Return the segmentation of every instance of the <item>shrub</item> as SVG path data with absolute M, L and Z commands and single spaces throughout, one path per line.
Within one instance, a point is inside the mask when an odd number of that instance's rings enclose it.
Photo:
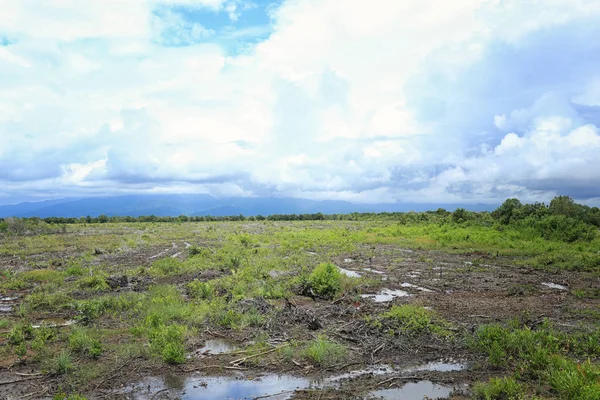
M 342 275 L 337 267 L 331 263 L 321 263 L 310 274 L 306 283 L 308 291 L 315 295 L 328 299 L 334 298 L 341 290 L 342 286 Z

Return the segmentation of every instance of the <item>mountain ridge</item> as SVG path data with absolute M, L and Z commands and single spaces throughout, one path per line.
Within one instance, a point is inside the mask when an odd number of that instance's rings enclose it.
M 109 216 L 140 216 L 144 215 L 171 216 L 185 215 L 192 216 L 225 216 L 242 214 L 246 216 L 281 214 L 303 214 L 320 212 L 324 214 L 345 214 L 355 212 L 399 212 L 435 210 L 441 207 L 451 211 L 457 208 L 464 208 L 474 211 L 492 211 L 497 205 L 485 204 L 416 203 L 354 203 L 337 200 L 313 200 L 297 198 L 262 197 L 216 197 L 204 194 L 146 194 L 144 195 L 131 195 L 79 198 L 66 198 L 36 202 L 26 202 L 17 204 L 0 206 L 0 218 L 13 217 L 82 217 L 89 216 L 96 217 L 103 214 Z

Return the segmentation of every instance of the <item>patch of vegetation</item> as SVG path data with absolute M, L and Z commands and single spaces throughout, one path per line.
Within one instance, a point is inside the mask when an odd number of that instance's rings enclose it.
M 338 268 L 333 263 L 322 263 L 318 265 L 302 283 L 304 292 L 327 299 L 332 299 L 338 294 L 339 294 L 342 288 L 342 275 Z
M 576 289 L 572 291 L 573 295 L 577 298 L 581 299 L 590 298 L 596 298 L 594 299 L 600 298 L 600 288 L 585 288 L 583 289 Z
M 182 270 L 183 266 L 182 262 L 174 258 L 169 257 L 162 259 L 160 259 L 152 263 L 151 270 L 152 273 L 159 276 L 167 276 L 176 274 Z
M 99 292 L 108 290 L 110 288 L 104 277 L 97 275 L 88 277 L 82 278 L 78 281 L 78 286 L 82 289 L 94 292 Z
M 70 335 L 68 340 L 70 349 L 75 353 L 91 357 L 92 358 L 96 358 L 101 355 L 103 350 L 100 341 L 92 337 L 90 333 L 86 329 L 78 327 L 73 327 Z
M 323 366 L 329 366 L 345 361 L 348 351 L 345 346 L 329 340 L 325 336 L 321 335 L 309 343 L 303 350 L 302 355 L 309 361 L 315 364 Z
M 150 327 L 148 333 L 150 341 L 150 347 L 152 352 L 160 356 L 164 362 L 171 364 L 180 364 L 185 362 L 185 353 L 184 336 L 186 329 L 184 326 L 175 324 L 168 325 L 158 324 L 160 325 Z
M 418 336 L 424 334 L 430 334 L 438 337 L 447 338 L 453 336 L 450 324 L 439 316 L 434 312 L 423 307 L 412 305 L 401 305 L 394 306 L 388 311 L 382 314 L 372 322 L 374 326 L 391 334 L 409 336 Z
M 513 321 L 507 326 L 493 324 L 480 327 L 475 336 L 473 347 L 487 354 L 489 363 L 494 367 L 514 370 L 511 380 L 495 381 L 479 386 L 478 392 L 481 398 L 492 400 L 510 398 L 518 388 L 524 393 L 529 385 L 524 382 L 535 382 L 537 390 L 541 390 L 550 395 L 567 400 L 600 399 L 600 367 L 589 360 L 582 362 L 577 361 L 579 357 L 597 358 L 600 354 L 600 346 L 597 342 L 600 338 L 600 328 L 593 332 L 581 332 L 574 334 L 563 333 L 555 330 L 546 322 L 534 330 L 526 326 L 521 326 L 517 321 Z M 572 355 L 579 355 L 576 360 Z
M 55 374 L 59 375 L 63 375 L 73 371 L 74 367 L 71 354 L 67 351 L 61 351 L 55 358 L 51 360 L 50 367 L 50 371 Z
M 503 399 L 512 400 L 516 400 L 525 399 L 524 393 L 525 387 L 512 377 L 506 377 L 504 378 L 493 378 L 487 383 L 479 383 L 474 386 L 473 393 L 474 397 L 479 400 L 499 400 Z

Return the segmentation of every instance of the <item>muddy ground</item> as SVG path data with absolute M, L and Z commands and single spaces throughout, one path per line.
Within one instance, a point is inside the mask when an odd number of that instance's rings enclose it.
M 547 318 L 559 328 L 569 330 L 582 324 L 593 325 L 598 323 L 596 316 L 578 312 L 583 309 L 600 309 L 600 299 L 578 299 L 571 293 L 574 289 L 600 287 L 599 277 L 586 273 L 569 271 L 552 273 L 515 265 L 514 259 L 483 254 L 456 254 L 404 248 L 394 245 L 362 245 L 354 252 L 339 255 L 332 261 L 344 270 L 372 278 L 372 283 L 360 289 L 364 295 L 399 290 L 391 301 L 377 302 L 371 297 L 360 297 L 361 293 L 347 293 L 333 300 L 316 299 L 298 294 L 281 300 L 248 299 L 248 305 L 263 311 L 269 318 L 260 330 L 266 333 L 270 348 L 258 356 L 245 359 L 244 347 L 251 343 L 257 332 L 251 328 L 238 331 L 207 326 L 188 344 L 189 358 L 184 365 L 167 365 L 154 359 L 138 358 L 112 364 L 109 372 L 91 380 L 80 393 L 91 399 L 201 399 L 224 398 L 361 399 L 365 398 L 414 399 L 439 396 L 455 399 L 469 398 L 471 384 L 502 373 L 489 368 L 483 357 L 470 351 L 464 340 L 480 325 L 516 318 L 533 327 Z M 94 261 L 111 267 L 110 292 L 143 291 L 153 284 L 170 283 L 182 288 L 192 279 L 211 280 L 227 272 L 210 268 L 194 274 L 169 277 L 134 278 L 118 275 L 119 267 L 149 266 L 156 259 L 169 257 L 186 259 L 187 241 L 180 240 L 168 245 L 144 246 L 119 252 L 98 252 Z M 406 340 L 374 330 L 365 321 L 365 317 L 388 311 L 393 304 L 416 304 L 429 308 L 451 323 L 456 339 L 448 341 L 429 337 Z M 15 356 L 0 361 L 0 399 L 50 398 L 69 382 L 64 376 L 54 376 L 39 370 L 37 364 L 19 363 Z M 310 340 L 322 332 L 351 349 L 351 357 L 342 364 L 317 367 L 301 359 L 283 360 L 281 350 L 291 340 Z M 67 253 L 39 254 L 19 258 L 4 255 L 0 260 L 0 268 L 25 270 L 49 259 L 67 259 Z M 11 319 L 27 291 L 12 290 L 0 303 L 0 317 Z M 58 330 L 74 317 L 74 312 L 66 312 L 53 316 Z M 109 318 L 101 320 L 103 327 L 119 327 L 117 322 Z

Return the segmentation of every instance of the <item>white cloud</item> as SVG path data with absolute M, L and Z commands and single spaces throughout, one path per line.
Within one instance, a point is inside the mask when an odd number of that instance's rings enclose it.
M 223 12 L 234 22 L 251 4 L 247 2 L 218 0 L 59 0 L 37 1 L 5 0 L 0 18 L 0 33 L 15 39 L 0 50 L 0 181 L 6 194 L 23 193 L 63 190 L 64 194 L 99 191 L 205 191 L 249 194 L 268 189 L 278 194 L 363 201 L 495 201 L 514 193 L 535 198 L 565 188 L 575 194 L 583 184 L 599 186 L 600 178 L 589 165 L 598 146 L 598 78 L 593 43 L 600 17 L 600 5 L 593 0 L 510 1 L 476 0 L 394 1 L 288 0 L 272 11 L 273 34 L 238 56 L 217 44 L 206 42 L 216 33 L 171 8 L 175 5 Z M 544 57 L 558 57 L 562 49 L 573 51 L 559 60 Z M 557 50 L 544 41 L 562 39 Z

